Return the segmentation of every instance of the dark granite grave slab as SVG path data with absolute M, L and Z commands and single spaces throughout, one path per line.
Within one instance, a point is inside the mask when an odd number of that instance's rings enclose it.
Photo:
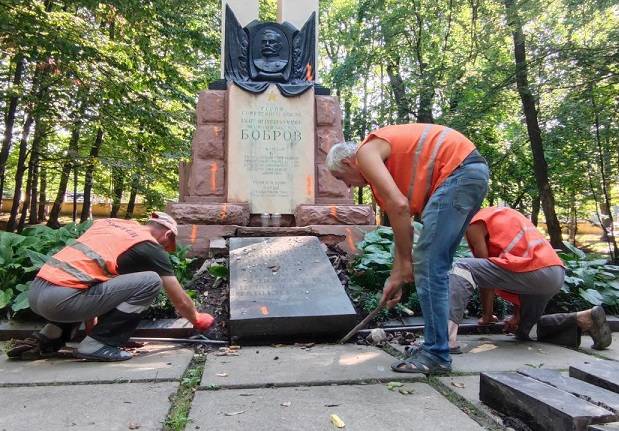
M 242 341 L 255 340 L 281 340 L 292 337 L 299 338 L 339 337 L 352 328 L 356 321 L 356 313 L 344 289 L 317 238 L 310 236 L 292 236 L 294 237 L 230 238 L 230 335 Z
M 586 362 L 579 364 L 570 366 L 569 371 L 569 375 L 575 378 L 609 390 L 619 394 L 619 363 L 614 361 L 602 360 L 597 361 Z
M 561 390 L 518 373 L 481 373 L 480 378 L 480 400 L 489 406 L 509 416 L 518 418 L 534 430 L 545 431 L 586 431 L 589 424 L 614 421 L 614 414 L 607 410 L 587 402 Z
M 518 373 L 522 374 L 572 394 L 591 403 L 599 406 L 615 413 L 615 420 L 619 419 L 617 415 L 619 412 L 619 394 L 609 391 L 605 389 L 565 375 L 556 370 L 532 368 L 518 370 Z

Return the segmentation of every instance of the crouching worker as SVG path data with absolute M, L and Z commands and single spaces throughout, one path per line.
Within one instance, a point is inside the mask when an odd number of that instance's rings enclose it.
M 10 358 L 31 359 L 55 353 L 71 338 L 72 333 L 81 321 L 88 322 L 96 318 L 97 322 L 88 335 L 77 347 L 76 357 L 97 361 L 120 361 L 129 359 L 133 356 L 120 348 L 130 337 L 139 324 L 143 312 L 150 306 L 162 287 L 179 314 L 187 319 L 200 331 L 206 331 L 215 321 L 209 314 L 198 313 L 193 303 L 174 275 L 173 269 L 166 251 L 174 251 L 176 246 L 177 225 L 173 218 L 163 212 L 155 212 L 145 227 L 131 220 L 109 219 L 96 220 L 90 228 L 72 244 L 67 246 L 50 258 L 40 270 L 29 291 L 30 308 L 50 322 L 42 330 L 31 337 L 16 344 L 7 354 Z
M 510 208 L 489 207 L 483 209 L 476 214 L 466 232 L 466 237 L 475 258 L 458 259 L 455 263 L 449 280 L 450 288 L 450 320 L 449 325 L 451 353 L 461 353 L 456 338 L 458 327 L 462 320 L 466 306 L 475 288 L 479 289 L 483 313 L 480 323 L 490 323 L 496 320 L 492 310 L 495 293 L 515 305 L 513 315 L 505 323 L 505 329 L 521 340 L 529 340 L 533 327 L 537 324 L 537 340 L 572 347 L 579 347 L 581 333 L 585 331 L 590 333 L 594 341 L 593 349 L 603 349 L 609 346 L 612 340 L 610 331 L 603 308 L 598 306 L 583 312 L 548 315 L 543 316 L 546 306 L 552 297 L 559 292 L 563 284 L 565 272 L 563 263 L 552 247 L 532 223 L 520 213 Z

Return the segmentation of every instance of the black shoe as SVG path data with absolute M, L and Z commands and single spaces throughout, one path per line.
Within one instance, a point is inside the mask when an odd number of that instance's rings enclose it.
M 39 333 L 34 333 L 33 335 L 23 340 L 13 340 L 13 347 L 5 351 L 9 359 L 30 360 L 35 360 L 53 356 L 65 345 L 65 341 L 60 337 L 55 339 L 51 339 L 44 335 Z

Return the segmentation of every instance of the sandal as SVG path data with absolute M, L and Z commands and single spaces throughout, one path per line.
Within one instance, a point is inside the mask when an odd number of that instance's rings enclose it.
M 78 351 L 75 352 L 75 357 L 80 359 L 84 359 L 89 361 L 108 362 L 112 362 L 123 361 L 131 359 L 133 356 L 131 353 L 124 351 L 117 347 L 108 345 L 105 345 L 93 353 L 82 353 Z
M 593 349 L 600 350 L 606 349 L 612 342 L 612 337 L 610 329 L 606 319 L 606 315 L 604 309 L 600 306 L 594 306 L 591 311 L 591 317 L 593 321 L 593 325 L 588 331 L 593 339 L 594 343 L 592 346 Z
M 451 373 L 451 365 L 446 365 L 442 364 L 428 353 L 422 350 L 418 350 L 417 353 L 404 360 L 397 361 L 391 365 L 391 369 L 395 372 L 416 374 L 433 375 L 445 375 Z
M 31 336 L 22 340 L 14 340 L 12 347 L 6 351 L 7 357 L 10 359 L 25 360 L 37 360 L 53 356 L 66 344 L 63 338 L 51 339 L 44 335 L 39 333 L 35 333 Z

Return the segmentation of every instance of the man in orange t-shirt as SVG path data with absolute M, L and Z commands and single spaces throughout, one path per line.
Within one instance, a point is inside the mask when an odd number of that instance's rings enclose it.
M 400 300 L 402 286 L 414 279 L 424 318 L 424 342 L 411 358 L 391 365 L 395 372 L 443 374 L 452 370 L 448 344 L 448 314 L 449 310 L 448 275 L 455 251 L 471 218 L 478 210 L 487 192 L 489 174 L 487 164 L 472 142 L 461 134 L 445 126 L 430 124 L 406 124 L 385 127 L 371 132 L 360 145 L 351 142 L 334 145 L 327 157 L 327 166 L 335 177 L 345 182 L 349 187 L 370 185 L 377 202 L 387 214 L 394 232 L 395 248 L 394 263 L 390 276 L 385 283 L 381 302 L 392 308 Z M 414 252 L 414 266 L 412 256 L 412 234 L 411 219 L 418 215 L 424 227 Z

